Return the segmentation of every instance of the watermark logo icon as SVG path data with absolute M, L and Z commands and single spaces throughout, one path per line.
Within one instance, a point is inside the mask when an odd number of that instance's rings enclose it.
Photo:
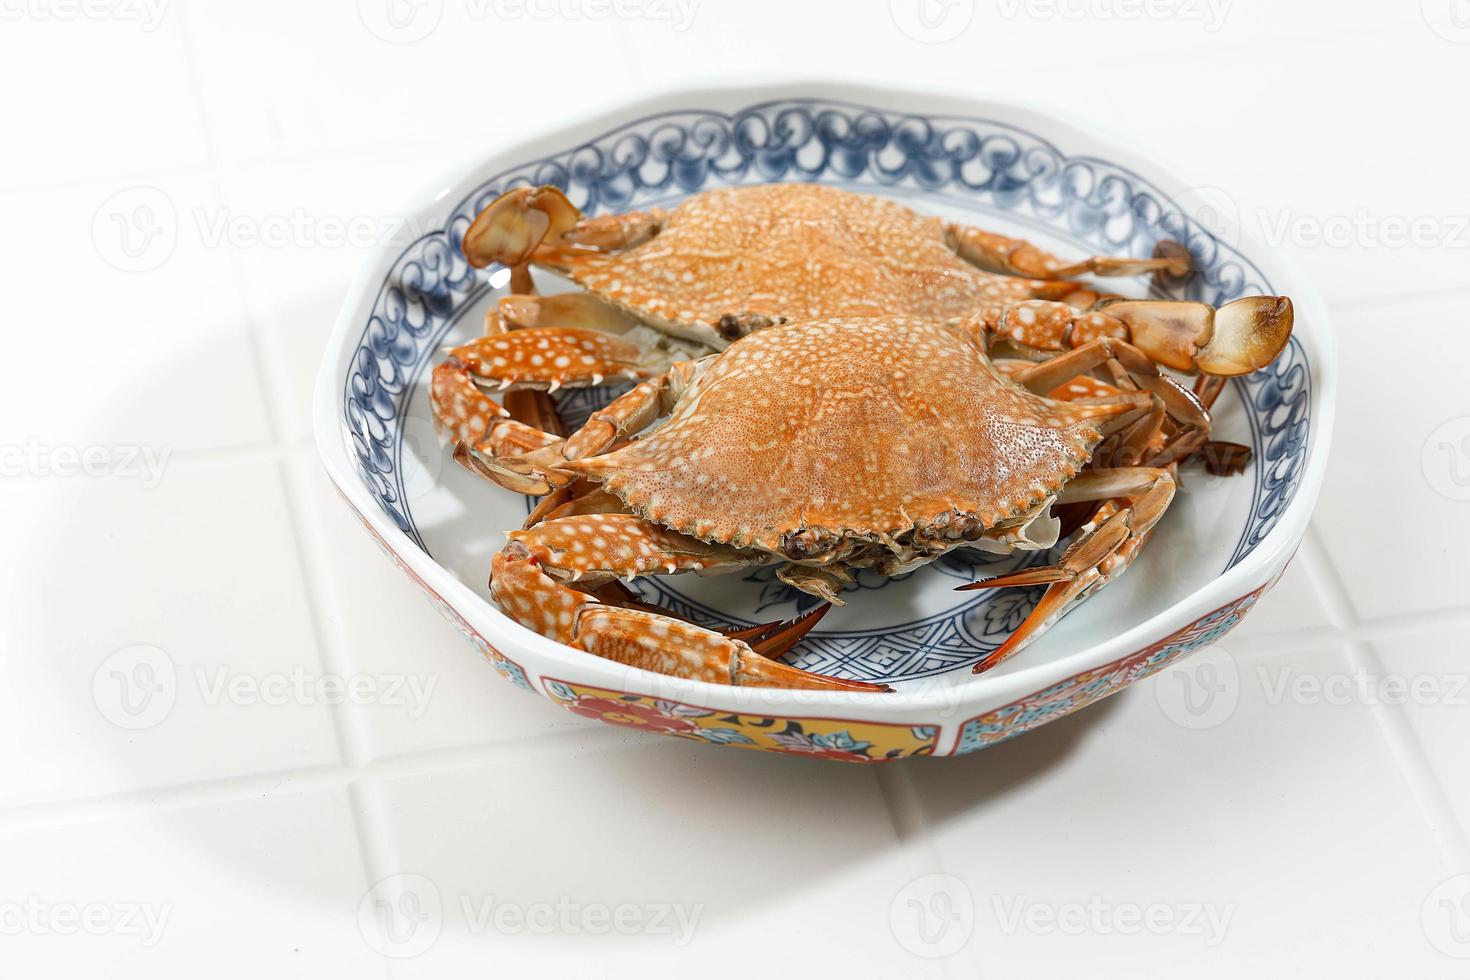
M 942 958 L 954 955 L 964 948 L 973 933 L 975 919 L 973 897 L 965 881 L 953 875 L 937 873 L 920 877 L 910 882 L 895 895 L 890 907 L 890 928 L 899 945 L 913 955 L 924 958 Z
M 153 727 L 165 720 L 171 712 L 177 699 L 178 683 L 175 665 L 166 652 L 152 645 L 135 645 L 116 651 L 104 660 L 93 675 L 92 690 L 94 703 L 103 717 L 119 727 L 135 731 Z
M 140 185 L 121 190 L 104 201 L 93 216 L 92 239 L 98 254 L 110 265 L 123 272 L 136 273 L 151 271 L 166 262 L 176 247 L 179 234 L 177 213 L 170 197 L 158 188 Z
M 1161 672 L 1154 680 L 1153 688 L 1158 704 L 1168 718 L 1181 727 L 1193 730 L 1209 729 L 1221 725 L 1233 715 L 1240 699 L 1240 681 L 1238 665 L 1228 651 L 1217 645 Z
M 1443 496 L 1456 501 L 1470 501 L 1470 416 L 1462 416 L 1444 423 L 1432 432 L 1423 445 L 1421 455 L 1421 467 L 1427 481 L 1434 490 Z
M 973 19 L 975 12 L 975 0 L 889 0 L 890 17 L 901 32 L 910 38 L 921 43 L 936 44 L 953 40 L 965 31 Z
M 1437 36 L 1454 43 L 1470 43 L 1470 0 L 1421 0 L 1421 13 L 1427 25 Z
M 358 923 L 360 931 L 368 945 L 381 955 L 392 958 L 410 958 L 427 952 L 437 942 L 443 927 L 443 906 L 438 887 L 424 875 L 401 873 L 386 877 L 375 884 L 361 899 L 358 909 Z
M 1426 936 L 1434 948 L 1444 955 L 1459 959 L 1470 959 L 1470 872 L 1445 879 L 1429 893 L 1421 907 L 1421 925 Z
M 1232 196 L 1219 187 L 1202 185 L 1188 188 L 1170 198 L 1169 205 L 1200 226 L 1217 240 L 1227 246 L 1239 245 L 1242 227 L 1242 220 L 1238 206 Z
M 404 491 L 405 499 L 411 502 L 418 499 L 435 488 L 442 469 L 446 453 L 431 422 L 423 418 L 413 417 L 404 422 L 402 436 L 403 444 L 401 454 Z
M 359 18 L 368 31 L 381 40 L 394 44 L 411 44 L 424 39 L 438 27 L 443 14 L 443 0 L 357 0 Z

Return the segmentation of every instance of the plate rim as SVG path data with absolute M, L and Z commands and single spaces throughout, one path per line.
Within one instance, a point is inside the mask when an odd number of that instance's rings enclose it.
M 402 249 L 394 228 L 363 261 L 346 292 L 319 367 L 312 401 L 313 429 L 320 459 L 333 483 L 358 516 L 393 553 L 490 643 L 547 660 L 533 672 L 538 692 L 541 674 L 574 674 L 583 683 L 633 692 L 651 691 L 704 705 L 727 704 L 749 711 L 752 699 L 764 710 L 794 707 L 817 716 L 858 706 L 882 715 L 942 704 L 954 722 L 966 718 L 984 703 L 1001 704 L 1116 660 L 1169 634 L 1203 613 L 1265 584 L 1285 565 L 1303 537 L 1324 477 L 1333 433 L 1337 385 L 1335 337 L 1326 305 L 1290 257 L 1266 249 L 1251 230 L 1240 228 L 1235 245 L 1291 296 L 1299 323 L 1309 324 L 1301 338 L 1312 374 L 1312 425 L 1302 479 L 1286 511 L 1256 547 L 1234 567 L 1147 619 L 1055 659 L 997 674 L 973 675 L 959 668 L 885 695 L 741 688 L 666 676 L 591 657 L 523 627 L 486 601 L 421 549 L 379 509 L 352 468 L 336 396 L 350 337 Z M 453 203 L 474 185 L 473 173 L 513 166 L 542 152 L 542 145 L 556 141 L 560 149 L 645 115 L 676 109 L 704 109 L 787 98 L 852 100 L 898 111 L 1028 118 L 1050 142 L 1059 130 L 1107 148 L 1110 162 L 1123 163 L 1162 187 L 1206 187 L 1150 146 L 1145 157 L 1138 138 L 1123 137 L 1064 108 L 993 93 L 960 92 L 954 89 L 883 86 L 807 75 L 762 73 L 732 78 L 679 80 L 635 99 L 612 99 L 515 138 L 488 141 L 452 169 L 447 167 L 396 213 L 406 216 L 396 227 Z

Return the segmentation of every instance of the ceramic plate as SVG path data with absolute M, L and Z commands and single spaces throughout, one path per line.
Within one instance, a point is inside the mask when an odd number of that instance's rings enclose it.
M 807 83 L 680 92 L 613 109 L 470 161 L 443 187 L 410 204 L 405 230 L 379 252 L 348 297 L 322 367 L 315 404 L 317 440 L 330 475 L 370 532 L 505 677 L 586 716 L 714 742 L 860 761 L 968 751 L 1014 735 L 1113 692 L 1228 632 L 1280 573 L 1304 532 L 1327 454 L 1334 382 L 1331 336 L 1321 304 L 1299 275 L 1254 243 L 1214 233 L 1197 219 L 1193 185 L 1159 164 L 1092 132 L 1028 108 L 947 96 Z M 1271 367 L 1231 383 L 1216 408 L 1215 437 L 1253 446 L 1255 461 L 1242 476 L 1223 480 L 1193 468 L 1148 546 L 1126 575 L 1079 606 L 1049 632 L 993 672 L 972 676 L 970 666 L 1020 624 L 1040 589 L 955 592 L 956 585 L 1050 557 L 1003 558 L 957 552 L 913 573 L 888 579 L 864 572 L 792 660 L 810 670 L 895 685 L 890 695 L 738 690 L 633 671 L 535 635 L 502 615 L 488 596 L 489 558 L 530 509 L 527 499 L 487 484 L 450 462 L 430 423 L 426 382 L 443 348 L 479 335 L 485 313 L 506 290 L 506 269 L 471 270 L 459 252 L 460 236 L 478 211 L 507 187 L 556 183 L 589 215 L 672 204 L 710 187 L 807 180 L 893 198 L 919 210 L 1029 239 L 1062 256 L 1149 254 L 1160 238 L 1185 242 L 1199 271 L 1170 291 L 1146 280 L 1109 280 L 1108 289 L 1222 304 L 1243 295 L 1275 292 L 1293 297 L 1297 313 L 1295 337 Z M 743 576 L 643 578 L 632 584 L 643 596 L 707 625 L 728 626 L 791 618 L 816 601 L 782 584 L 768 567 Z M 616 392 L 580 390 L 558 396 L 565 419 L 575 425 Z M 547 276 L 537 282 L 547 292 L 570 288 Z

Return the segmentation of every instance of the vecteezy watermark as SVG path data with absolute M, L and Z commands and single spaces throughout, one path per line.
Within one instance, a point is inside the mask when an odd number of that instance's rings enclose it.
M 1256 215 L 1262 238 L 1269 247 L 1278 248 L 1287 245 L 1303 248 L 1367 248 L 1371 249 L 1436 248 L 1470 248 L 1470 215 L 1419 215 L 1379 214 L 1360 208 L 1350 213 L 1326 214 L 1300 213 L 1288 207 L 1278 210 L 1258 209 Z
M 374 884 L 359 902 L 357 918 L 360 932 L 369 946 L 380 955 L 392 958 L 410 958 L 428 951 L 437 941 L 443 928 L 444 910 L 439 890 L 431 880 L 421 875 L 404 873 L 389 876 Z
M 422 222 L 411 216 L 356 214 L 319 214 L 297 207 L 289 212 L 257 214 L 239 212 L 232 209 L 194 209 L 190 214 L 199 242 L 207 248 L 217 248 L 223 245 L 238 249 L 259 248 L 367 248 L 382 244 L 406 245 L 420 237 L 428 230 Z
M 1421 13 L 1426 23 L 1433 32 L 1447 41 L 1464 44 L 1470 43 L 1470 0 L 1421 0 Z
M 1470 873 L 1462 873 L 1441 881 L 1426 897 L 1421 907 L 1421 927 L 1432 946 L 1446 956 L 1461 959 L 1470 959 Z
M 1233 715 L 1240 698 L 1240 679 L 1238 665 L 1226 649 L 1215 645 L 1167 668 L 1153 678 L 1153 690 L 1159 706 L 1168 718 L 1181 727 L 1193 730 L 1209 729 L 1221 725 Z
M 138 939 L 144 948 L 152 948 L 160 941 L 173 912 L 173 903 L 155 903 L 92 901 L 88 902 L 50 901 L 34 894 L 17 901 L 0 900 L 0 936 L 69 936 L 81 934 L 96 936 L 118 936 Z
M 1194 186 L 1171 197 L 1162 217 L 1163 226 L 1175 235 L 1188 235 L 1188 229 L 1174 227 L 1169 223 L 1183 217 L 1226 245 L 1239 245 L 1242 229 L 1248 225 L 1269 247 L 1328 248 L 1341 249 L 1356 248 L 1388 250 L 1407 249 L 1470 248 L 1470 214 L 1410 214 L 1374 212 L 1366 208 L 1337 213 L 1304 212 L 1293 208 L 1257 208 L 1245 216 L 1232 196 L 1217 186 Z
M 621 902 L 583 901 L 564 894 L 544 900 L 520 901 L 487 894 L 454 894 L 447 903 L 433 880 L 419 874 L 401 873 L 380 880 L 363 896 L 358 906 L 358 926 L 369 947 L 390 958 L 410 958 L 427 952 L 438 940 L 450 916 L 458 916 L 458 924 L 469 936 L 560 935 L 608 935 L 665 937 L 675 947 L 682 948 L 691 943 L 703 912 L 703 904 L 670 902 Z
M 136 645 L 119 650 L 105 658 L 94 673 L 92 681 L 93 702 L 105 719 L 122 728 L 130 730 L 143 730 L 157 725 L 167 718 L 176 703 L 178 690 L 178 675 L 174 663 L 165 651 L 150 645 Z
M 692 26 L 700 0 L 454 0 L 462 6 L 465 17 L 475 22 L 491 19 L 502 21 L 532 20 L 537 21 L 602 21 L 611 19 L 665 23 L 678 33 Z M 393 44 L 410 44 L 425 39 L 439 27 L 445 13 L 445 0 L 358 0 L 358 17 L 373 36 Z
M 195 207 L 181 211 L 170 196 L 157 187 L 134 186 L 113 194 L 99 207 L 93 222 L 93 242 L 103 260 L 123 272 L 148 272 L 161 266 L 172 256 L 182 238 L 209 250 L 224 247 L 235 249 L 364 249 L 382 245 L 407 246 L 430 230 L 419 217 L 408 215 L 313 212 L 301 207 L 279 212 L 249 212 L 226 207 Z
M 48 445 L 33 437 L 20 444 L 0 444 L 0 479 L 35 478 L 50 478 L 131 479 L 139 481 L 144 489 L 153 490 L 160 484 L 172 452 L 171 447 L 134 444 L 94 445 L 79 446 L 70 444 Z
M 145 272 L 158 268 L 172 255 L 178 240 L 178 218 L 171 198 L 158 188 L 147 186 L 134 186 L 119 191 L 103 201 L 94 215 L 92 226 L 93 243 L 100 256 L 111 266 L 125 272 Z
M 1444 423 L 1434 430 L 1425 441 L 1421 453 L 1421 468 L 1426 480 L 1434 490 L 1443 496 L 1456 501 L 1470 501 L 1470 416 L 1460 416 Z
M 402 427 L 403 450 L 401 454 L 403 490 L 405 500 L 412 503 L 436 488 L 447 455 L 434 428 L 433 423 L 423 418 L 414 417 L 407 420 Z
M 471 19 L 482 19 L 486 8 L 497 20 L 577 20 L 600 21 L 612 18 L 628 21 L 644 21 L 667 24 L 675 32 L 684 32 L 693 24 L 700 0 L 465 0 Z
M 1217 240 L 1227 245 L 1239 245 L 1242 225 L 1239 209 L 1233 197 L 1221 188 L 1209 185 L 1200 185 L 1187 188 L 1172 197 L 1169 202 L 1170 209 L 1186 220 L 1197 224 Z M 1165 226 L 1173 233 L 1188 237 L 1187 230 L 1174 228 L 1166 222 Z
M 318 674 L 297 666 L 288 671 L 262 674 L 238 673 L 226 665 L 208 669 L 196 665 L 191 673 L 205 705 L 213 707 L 222 704 L 241 706 L 265 705 L 271 707 L 324 705 L 382 706 L 404 709 L 408 719 L 417 720 L 426 711 L 438 682 L 438 675 L 392 674 Z
M 937 44 L 953 40 L 966 30 L 974 17 L 976 6 L 975 0 L 889 0 L 889 10 L 892 21 L 904 35 L 920 43 Z
M 1094 894 L 1085 900 L 1054 902 L 1032 901 L 1023 896 L 1008 898 L 992 896 L 991 902 L 1000 930 L 1009 936 L 1023 931 L 1038 935 L 1142 935 L 1198 937 L 1206 947 L 1213 948 L 1223 941 L 1235 911 L 1235 905 L 1204 902 L 1150 902 L 1110 901 Z
M 0 21 L 47 21 L 68 22 L 80 20 L 136 23 L 145 33 L 154 31 L 161 25 L 170 0 L 0 0 Z
M 1232 0 L 995 0 L 1002 18 L 1013 20 L 1023 17 L 1035 20 L 1097 21 L 1108 20 L 1132 21 L 1149 20 L 1197 23 L 1207 32 L 1216 32 L 1224 25 L 1229 16 Z
M 532 934 L 653 936 L 666 937 L 675 948 L 683 948 L 691 942 L 703 912 L 702 904 L 663 902 L 582 902 L 563 894 L 547 901 L 515 902 L 489 896 L 459 896 L 459 907 L 469 933 L 477 936 L 492 933 L 503 935 Z
M 242 707 L 374 706 L 401 709 L 411 721 L 424 716 L 440 679 L 435 675 L 399 674 L 341 674 L 312 672 L 299 665 L 285 671 L 259 673 L 239 672 L 226 665 L 207 668 L 198 664 L 182 672 L 166 652 L 154 646 L 140 645 L 119 650 L 106 658 L 94 673 L 92 683 L 93 701 L 101 714 L 116 725 L 133 731 L 156 727 L 168 718 L 178 700 L 181 683 L 188 684 L 206 708 L 227 705 Z
M 952 956 L 964 948 L 973 934 L 975 917 L 973 897 L 966 883 L 956 876 L 943 873 L 933 873 L 914 879 L 897 892 L 890 903 L 889 922 L 892 934 L 901 947 L 913 955 L 924 958 L 942 958 Z
M 1396 705 L 1470 707 L 1470 673 L 1425 673 L 1409 675 L 1396 673 L 1371 674 L 1362 670 L 1334 673 L 1323 676 L 1299 672 L 1289 665 L 1273 668 L 1262 665 L 1258 669 L 1266 704 L 1276 706 L 1286 702 L 1305 706 Z

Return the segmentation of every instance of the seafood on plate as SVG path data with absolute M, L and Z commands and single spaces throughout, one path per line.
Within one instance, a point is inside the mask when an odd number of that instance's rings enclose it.
M 906 314 L 824 317 L 767 326 L 714 355 L 674 363 L 604 407 L 567 439 L 538 433 L 519 454 L 472 461 L 500 483 L 546 497 L 493 560 L 491 594 L 509 616 L 546 637 L 632 667 L 724 684 L 858 691 L 881 691 L 881 686 L 800 671 L 780 659 L 828 607 L 795 622 L 729 632 L 706 629 L 639 600 L 618 581 L 647 574 L 717 573 L 774 563 L 782 581 L 833 603 L 858 569 L 898 575 L 961 546 L 1002 553 L 1053 548 L 1063 531 L 1052 508 L 1083 504 L 1089 511 L 1056 563 L 976 583 L 977 587 L 1046 584 L 1043 600 L 1007 641 L 975 665 L 977 672 L 1003 662 L 1079 600 L 1115 578 L 1132 562 L 1174 496 L 1176 465 L 1208 440 L 1211 416 L 1201 398 L 1159 368 L 1232 375 L 1270 361 L 1286 342 L 1293 320 L 1289 299 L 1261 295 L 1214 308 L 1198 303 L 1121 301 L 1084 314 L 1062 302 L 1029 300 L 989 307 L 960 320 Z M 991 358 L 1021 349 L 1037 359 Z
M 432 391 L 436 418 L 463 446 L 462 461 L 530 448 L 554 417 L 547 399 L 528 394 L 652 377 L 679 361 L 718 351 L 754 330 L 799 319 L 902 314 L 932 320 L 1003 314 L 1009 306 L 1031 300 L 1056 301 L 1080 311 L 1112 298 L 1073 277 L 1188 273 L 1190 256 L 1178 243 L 1161 242 L 1155 258 L 1094 257 L 1068 262 L 1022 240 L 920 213 L 892 200 L 809 182 L 724 187 L 695 195 L 671 209 L 585 217 L 555 186 L 519 187 L 503 193 L 479 214 L 462 235 L 462 250 L 473 267 L 501 264 L 511 270 L 511 292 L 490 316 L 485 336 L 456 348 L 434 373 Z M 557 273 L 582 288 L 580 292 L 534 295 L 529 269 L 533 266 Z

